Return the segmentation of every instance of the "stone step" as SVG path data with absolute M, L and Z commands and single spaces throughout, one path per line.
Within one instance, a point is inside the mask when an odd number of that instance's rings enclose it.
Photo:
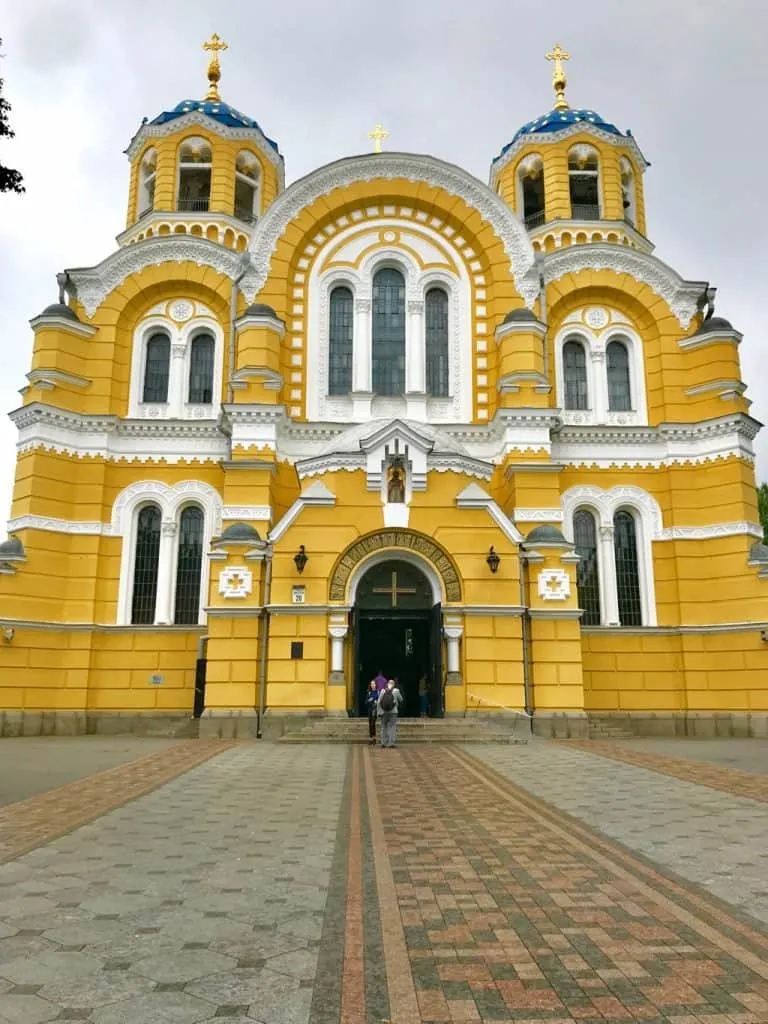
M 398 743 L 517 743 L 526 742 L 528 737 L 523 728 L 515 729 L 515 722 L 501 721 L 497 723 L 460 718 L 456 719 L 403 719 L 398 724 Z M 369 743 L 367 719 L 325 718 L 309 722 L 302 728 L 286 733 L 280 738 L 280 742 L 301 743 L 340 743 L 365 744 Z
M 398 733 L 396 745 L 427 744 L 492 743 L 506 744 L 526 742 L 525 740 L 511 735 L 506 735 L 500 732 L 480 734 L 474 730 L 463 733 L 456 733 L 448 735 L 434 734 L 415 735 Z M 306 733 L 286 733 L 277 742 L 300 744 L 352 744 L 367 745 L 369 741 L 367 736 L 329 735 Z

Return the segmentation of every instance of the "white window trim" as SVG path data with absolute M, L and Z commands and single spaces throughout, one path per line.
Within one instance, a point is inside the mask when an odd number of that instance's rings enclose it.
M 148 480 L 137 482 L 124 489 L 118 496 L 113 507 L 111 533 L 122 538 L 121 561 L 116 619 L 117 625 L 131 625 L 131 615 L 138 515 L 142 507 L 153 504 L 159 506 L 161 513 L 161 534 L 158 567 L 158 582 L 154 624 L 173 626 L 179 525 L 182 510 L 192 504 L 202 509 L 204 518 L 201 576 L 199 624 L 206 624 L 210 560 L 206 556 L 212 540 L 221 530 L 222 504 L 221 496 L 211 486 L 200 481 L 182 481 L 172 486 L 161 481 Z
M 541 162 L 540 173 L 543 180 L 544 176 L 544 162 L 541 153 L 529 153 L 521 160 L 516 169 L 515 174 L 515 185 L 517 205 L 517 209 L 519 212 L 519 219 L 525 224 L 526 213 L 524 195 L 523 179 L 527 176 L 525 172 L 526 165 L 537 159 Z M 546 210 L 546 186 L 543 181 L 543 187 L 545 207 L 544 213 Z
M 643 426 L 648 424 L 647 401 L 645 381 L 644 349 L 639 335 L 628 325 L 612 325 L 601 332 L 598 336 L 582 325 L 565 324 L 555 337 L 555 369 L 557 401 L 563 421 L 566 425 L 598 425 Z M 588 410 L 570 410 L 565 408 L 565 374 L 563 358 L 563 350 L 566 343 L 572 340 L 578 341 L 585 345 L 587 364 Z M 633 408 L 629 411 L 613 411 L 608 408 L 609 402 L 607 372 L 607 346 L 613 341 L 621 341 L 627 346 L 629 360 L 630 386 Z
M 162 315 L 152 315 L 142 320 L 135 330 L 132 351 L 131 380 L 129 392 L 129 417 L 147 419 L 216 419 L 220 405 L 223 385 L 224 330 L 212 315 L 201 314 L 180 325 Z M 146 403 L 142 402 L 148 340 L 152 335 L 160 332 L 167 334 L 170 341 L 170 354 L 168 399 L 167 403 Z M 209 404 L 188 403 L 191 340 L 200 333 L 209 333 L 214 340 L 213 402 Z
M 637 175 L 634 167 L 627 157 L 623 156 L 619 159 L 619 180 L 622 193 L 622 204 L 624 197 L 624 191 L 623 178 L 625 165 L 629 172 L 631 184 L 629 190 L 630 205 L 627 209 L 623 210 L 623 215 L 629 216 L 632 225 L 638 231 L 637 222 Z
M 209 169 L 210 177 L 208 201 L 209 209 L 212 192 L 213 180 L 213 150 L 210 142 L 202 136 L 193 136 L 184 139 L 179 143 L 177 161 L 176 184 L 175 201 L 174 206 L 177 211 L 180 198 L 182 172 L 187 169 Z M 210 162 L 194 161 L 184 161 L 181 154 L 184 147 L 190 143 L 198 141 L 207 145 L 212 154 Z
M 594 486 L 575 486 L 562 494 L 561 503 L 564 515 L 564 534 L 572 544 L 574 536 L 573 518 L 576 511 L 585 509 L 595 516 L 597 530 L 598 566 L 600 589 L 601 625 L 619 627 L 617 582 L 614 552 L 614 516 L 617 511 L 625 510 L 631 513 L 635 519 L 642 625 L 648 627 L 657 625 L 652 541 L 662 535 L 662 516 L 660 507 L 654 497 L 640 488 L 632 486 L 618 486 L 607 490 Z
M 602 175 L 603 166 L 599 151 L 592 145 L 585 143 L 577 143 L 568 150 L 567 159 L 568 180 L 569 188 L 569 205 L 571 208 L 571 219 L 580 219 L 573 217 L 570 184 L 571 176 L 580 174 L 584 176 L 593 175 L 597 178 L 598 188 L 598 205 L 599 219 L 605 219 L 605 211 Z M 589 170 L 582 171 L 570 168 L 570 153 L 574 150 L 583 147 L 585 147 L 591 150 L 597 160 L 597 168 L 595 171 Z
M 143 154 L 138 166 L 138 184 L 137 207 L 137 217 L 139 218 L 150 212 L 154 209 L 154 195 L 151 203 L 145 206 L 143 201 L 147 198 L 149 181 L 154 181 L 156 184 L 157 160 L 157 151 L 155 147 L 150 146 Z M 154 155 L 155 161 L 155 169 L 150 173 L 146 175 L 144 167 L 146 161 L 152 155 Z

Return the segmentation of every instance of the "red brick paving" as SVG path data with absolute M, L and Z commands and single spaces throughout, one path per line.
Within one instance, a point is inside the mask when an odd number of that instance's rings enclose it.
M 169 748 L 53 789 L 45 793 L 0 808 L 0 864 L 62 835 L 158 787 L 235 744 L 227 741 L 193 741 L 179 743 Z
M 632 749 L 625 745 L 608 741 L 594 740 L 566 740 L 567 745 L 614 760 L 638 766 L 713 789 L 768 803 L 768 776 L 704 762 Z

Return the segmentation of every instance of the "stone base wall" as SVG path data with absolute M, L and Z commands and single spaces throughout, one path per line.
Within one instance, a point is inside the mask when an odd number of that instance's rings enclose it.
M 646 737 L 650 736 L 699 738 L 703 739 L 720 738 L 768 738 L 768 712 L 719 712 L 589 712 L 590 733 L 595 738 L 601 738 L 601 730 L 615 734 L 623 733 L 629 736 Z
M 173 738 L 196 738 L 198 734 L 198 721 L 188 714 L 152 712 L 128 712 L 26 711 L 0 711 L 0 738 L 27 736 L 127 735 L 140 735 Z

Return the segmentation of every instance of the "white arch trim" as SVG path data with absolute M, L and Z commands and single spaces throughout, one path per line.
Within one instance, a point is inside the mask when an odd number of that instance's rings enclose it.
M 526 229 L 507 205 L 483 183 L 459 167 L 428 156 L 396 153 L 347 158 L 322 167 L 294 183 L 273 202 L 254 230 L 249 245 L 253 268 L 240 285 L 248 301 L 252 301 L 264 285 L 268 277 L 272 256 L 284 231 L 306 206 L 336 189 L 345 188 L 359 181 L 404 179 L 441 188 L 475 208 L 496 233 L 504 246 L 518 290 L 528 306 L 532 305 L 538 294 L 539 285 L 534 252 Z
M 350 605 L 355 605 L 357 598 L 357 592 L 361 581 L 368 571 L 376 565 L 389 561 L 401 561 L 411 564 L 420 571 L 427 578 L 432 590 L 433 604 L 445 604 L 445 596 L 443 591 L 442 582 L 438 573 L 430 563 L 417 554 L 406 549 L 387 549 L 372 554 L 358 564 L 352 572 L 348 586 L 348 599 Z
M 597 513 L 599 526 L 612 526 L 615 513 L 621 508 L 627 507 L 635 509 L 642 517 L 648 528 L 651 541 L 662 539 L 663 533 L 663 523 L 661 509 L 655 498 L 641 488 L 629 485 L 624 485 L 606 489 L 595 486 L 575 486 L 564 492 L 561 497 L 561 504 L 564 514 L 565 530 L 568 541 L 573 542 L 573 514 L 579 508 L 587 506 Z

